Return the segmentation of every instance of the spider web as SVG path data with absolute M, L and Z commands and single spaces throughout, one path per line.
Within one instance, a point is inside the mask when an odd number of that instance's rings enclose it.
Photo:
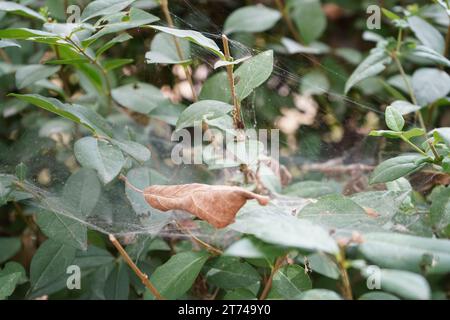
M 0 181 L 3 186 L 3 192 L 8 194 L 13 199 L 29 198 L 26 201 L 29 206 L 28 214 L 33 214 L 42 210 L 51 212 L 63 219 L 62 224 L 71 232 L 78 232 L 81 225 L 105 234 L 113 234 L 121 237 L 144 235 L 152 237 L 158 235 L 172 238 L 193 236 L 223 245 L 239 236 L 238 232 L 234 231 L 232 227 L 217 231 L 202 221 L 192 221 L 192 216 L 184 212 L 161 212 L 146 204 L 141 194 L 135 194 L 121 182 L 117 182 L 110 186 L 102 186 L 99 194 L 93 193 L 84 198 L 80 196 L 85 190 L 69 183 L 70 176 L 57 158 L 70 158 L 67 154 L 49 155 L 56 142 L 36 136 L 36 131 L 30 130 L 19 139 L 20 143 L 10 148 L 4 147 L 3 155 L 0 159 Z M 180 166 L 174 170 L 161 164 L 158 168 L 153 167 L 156 161 L 152 163 L 152 169 L 145 167 L 140 169 L 148 173 L 150 184 L 161 183 L 161 176 L 166 176 L 165 184 L 176 184 L 198 182 L 198 175 L 206 176 L 209 184 L 226 183 L 226 175 L 213 176 L 205 170 L 192 170 L 192 166 Z M 180 5 L 183 10 L 190 12 L 190 22 L 174 15 L 177 26 L 199 31 L 219 43 L 221 39 L 221 29 L 190 2 L 183 0 Z M 290 71 L 285 67 L 291 63 L 288 56 L 276 55 L 273 75 L 289 88 L 290 93 L 296 93 L 304 75 Z M 325 93 L 329 99 L 341 99 L 348 107 L 381 114 L 377 106 L 365 104 L 338 93 L 318 87 L 311 82 L 309 85 Z M 257 117 L 259 111 L 255 101 L 258 99 L 258 90 L 247 99 L 244 105 L 244 118 L 256 128 L 259 124 Z M 154 136 L 149 131 L 147 144 L 152 146 L 153 155 L 168 153 L 174 144 L 165 139 Z M 236 40 L 229 40 L 233 55 L 236 59 L 256 55 L 262 51 L 257 48 L 251 48 Z M 301 199 L 293 199 L 279 196 L 274 201 L 275 205 L 282 210 L 302 207 L 306 203 Z M 191 54 L 212 69 L 215 62 L 210 53 L 195 45 L 191 45 Z M 30 170 L 28 176 L 33 178 L 21 182 L 13 176 L 15 165 L 21 162 L 26 163 Z M 319 63 L 316 68 L 332 73 L 339 78 L 347 78 Z M 145 188 L 149 183 L 136 178 L 133 182 L 138 188 Z M 43 168 L 51 168 L 51 173 L 44 184 L 45 177 L 40 176 Z M 302 162 L 309 161 L 300 154 L 293 154 L 289 158 Z M 331 145 L 321 161 L 330 160 L 326 155 L 333 154 Z M 374 162 L 371 156 L 359 155 L 363 161 Z M 95 176 L 95 172 L 85 172 L 85 176 Z M 93 204 L 87 208 L 86 199 L 90 199 Z M 81 169 L 74 169 L 72 176 L 76 175 Z M 361 138 L 360 144 L 365 144 L 366 138 Z M 199 21 L 199 25 L 193 25 L 191 21 Z M 300 54 L 305 59 L 309 59 L 308 55 Z M 273 104 L 270 99 L 264 103 Z

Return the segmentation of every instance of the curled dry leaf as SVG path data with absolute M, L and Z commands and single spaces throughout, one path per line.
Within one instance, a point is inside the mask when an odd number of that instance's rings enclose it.
M 268 204 L 269 198 L 251 192 L 239 187 L 227 186 L 214 186 L 202 184 L 187 184 L 185 185 L 162 186 L 156 185 L 146 188 L 143 192 L 146 201 L 153 207 L 164 212 L 172 210 L 182 210 L 186 211 L 218 228 L 223 228 L 234 222 L 235 217 L 237 213 L 245 204 L 249 200 L 255 199 L 262 205 Z

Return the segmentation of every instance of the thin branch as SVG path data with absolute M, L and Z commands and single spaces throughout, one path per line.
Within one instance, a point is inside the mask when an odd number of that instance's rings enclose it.
M 176 224 L 179 229 L 185 232 L 196 242 L 204 247 L 209 251 L 215 255 L 222 255 L 223 253 L 223 251 L 214 247 L 195 236 L 189 229 L 185 228 L 180 224 L 176 221 L 175 222 Z
M 183 65 L 184 70 L 189 84 L 192 92 L 194 102 L 199 100 L 195 89 L 194 82 L 193 83 L 191 68 L 190 70 L 189 66 Z M 168 0 L 161 0 L 160 2 L 162 11 L 163 11 L 166 20 L 169 26 L 169 27 L 173 28 L 174 24 L 172 19 L 168 5 Z M 182 51 L 180 43 L 177 37 L 173 36 L 173 38 L 178 56 L 181 61 L 185 61 L 185 58 Z
M 275 0 L 276 5 L 278 9 L 282 16 L 282 17 L 286 24 L 289 30 L 293 36 L 295 40 L 301 44 L 303 43 L 303 42 L 300 35 L 293 24 L 291 19 L 282 1 L 283 0 Z
M 164 299 L 159 292 L 150 281 L 147 275 L 140 270 L 137 266 L 132 260 L 128 254 L 119 242 L 115 237 L 115 236 L 111 234 L 110 233 L 109 238 L 112 243 L 118 251 L 125 261 L 133 271 L 140 279 L 142 282 L 150 291 L 155 297 L 158 300 L 164 300 Z
M 399 52 L 397 51 L 393 54 L 393 58 L 407 87 L 412 101 L 414 105 L 418 105 L 418 102 L 414 92 L 414 90 L 410 82 L 398 57 Z M 424 131 L 425 138 L 427 139 L 427 142 L 435 157 L 435 161 L 440 159 L 440 157 L 437 151 L 432 143 L 428 140 L 426 135 L 427 131 L 427 130 L 422 114 L 420 110 L 419 109 L 416 113 L 418 119 L 421 127 Z M 416 151 L 419 148 L 415 147 Z
M 240 102 L 236 94 L 235 83 L 233 71 L 234 68 L 232 64 L 226 65 L 228 79 L 231 91 L 231 95 L 234 107 L 233 116 L 235 127 L 237 129 L 244 129 L 244 125 L 241 116 L 241 109 Z M 222 39 L 224 50 L 225 57 L 227 61 L 231 61 L 231 58 L 228 39 L 226 35 L 222 35 Z
M 296 28 L 293 23 L 284 5 L 282 0 L 275 0 L 276 5 L 282 17 L 290 32 L 294 38 L 298 43 L 303 44 L 304 42 Z M 317 59 L 313 56 L 307 54 L 303 55 L 308 58 L 312 63 L 312 64 L 316 66 L 320 64 Z
M 64 92 L 67 96 L 69 99 L 71 96 L 71 94 L 69 80 L 64 70 L 64 66 L 63 66 L 59 69 L 58 74 L 62 82 L 63 90 Z M 58 46 L 54 45 L 53 48 L 56 55 L 57 59 L 61 59 L 59 48 Z
M 86 53 L 84 49 L 82 48 L 75 42 L 69 37 L 64 38 L 71 43 L 79 52 L 81 54 L 89 60 L 91 64 L 94 64 L 101 72 L 105 80 L 106 90 L 106 94 L 108 101 L 108 113 L 112 112 L 111 111 L 112 103 L 112 93 L 111 95 L 112 88 L 108 75 L 107 71 L 97 60 L 92 58 L 87 54 Z
M 260 296 L 259 300 L 265 300 L 267 297 L 269 293 L 272 286 L 273 280 L 273 278 L 276 272 L 279 270 L 283 263 L 286 257 L 284 256 L 282 257 L 278 257 L 273 267 L 272 268 L 271 273 L 265 284 L 264 288 Z
M 347 270 L 347 265 L 345 255 L 345 246 L 340 246 L 340 252 L 337 258 L 337 262 L 341 278 L 342 285 L 341 287 L 341 291 L 344 298 L 344 299 L 349 300 L 353 300 L 353 295 L 350 281 Z
M 133 190 L 139 193 L 144 193 L 144 191 L 136 187 L 132 184 L 129 181 L 123 174 L 120 174 L 119 179 L 120 180 L 122 180 L 126 185 L 127 186 Z
M 8 55 L 4 50 L 0 48 L 0 57 L 7 63 L 12 64 L 12 60 L 11 59 Z
M 412 147 L 414 149 L 419 153 L 424 156 L 427 157 L 428 157 L 428 154 L 426 153 L 421 149 L 409 140 L 403 136 L 400 136 L 402 140 Z

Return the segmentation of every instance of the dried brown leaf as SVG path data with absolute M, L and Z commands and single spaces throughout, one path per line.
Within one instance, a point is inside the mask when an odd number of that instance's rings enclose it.
M 206 221 L 217 228 L 223 228 L 234 222 L 235 217 L 237 213 L 245 204 L 249 200 L 257 200 L 261 205 L 265 205 L 269 202 L 268 198 L 254 193 L 239 187 L 229 186 L 214 186 L 202 184 L 188 184 L 182 185 L 165 186 L 154 185 L 145 189 L 143 193 L 146 201 L 153 207 L 164 212 L 172 210 L 184 210 L 201 219 Z

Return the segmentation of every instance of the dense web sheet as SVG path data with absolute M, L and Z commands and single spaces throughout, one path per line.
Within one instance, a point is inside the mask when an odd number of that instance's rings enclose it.
M 27 201 L 39 211 L 48 211 L 56 215 L 58 222 L 62 224 L 67 232 L 79 232 L 84 226 L 102 233 L 121 236 L 132 235 L 160 235 L 168 237 L 196 236 L 200 238 L 223 243 L 238 236 L 242 225 L 233 225 L 224 230 L 216 230 L 201 221 L 185 224 L 193 218 L 184 212 L 163 213 L 149 206 L 144 200 L 142 196 L 119 182 L 112 185 L 103 186 L 96 177 L 95 171 L 83 168 L 74 170 L 70 177 L 57 168 L 62 165 L 57 163 L 57 156 L 52 157 L 46 154 L 54 140 L 33 137 L 35 132 L 24 133 L 22 144 L 25 151 L 7 150 L 7 154 L 16 154 L 0 167 L 0 180 L 3 186 L 12 199 L 22 199 L 31 196 Z M 363 219 L 356 213 L 352 224 L 348 224 L 348 218 L 344 225 L 338 220 L 343 218 L 332 214 L 298 213 L 300 209 L 315 200 L 275 195 L 271 205 L 281 213 L 295 215 L 331 229 L 338 229 L 338 234 L 347 235 L 356 230 L 363 232 L 368 231 L 393 229 L 385 225 L 404 200 L 399 194 L 380 193 L 381 203 L 384 207 L 378 209 L 386 215 L 376 219 Z M 176 184 L 196 182 L 196 177 L 191 176 L 191 166 L 182 166 L 174 172 L 170 169 L 153 169 L 143 166 L 128 174 L 129 179 L 137 188 L 144 188 L 152 184 Z M 175 15 L 176 22 L 179 27 L 202 31 L 205 24 L 209 26 L 210 33 L 203 34 L 219 43 L 221 38 L 220 29 L 188 1 L 181 3 L 196 19 L 202 24 L 197 27 Z M 292 92 L 296 91 L 303 78 L 302 74 L 295 74 L 287 69 L 287 58 L 277 54 L 273 75 Z M 377 107 L 366 105 L 338 93 L 315 86 L 315 89 L 324 91 L 330 99 L 340 99 L 351 108 L 369 110 L 381 115 Z M 259 97 L 257 92 L 246 100 L 244 107 L 245 120 L 254 127 L 258 126 L 256 101 Z M 153 137 L 150 132 L 147 144 L 153 146 L 153 154 L 163 158 L 161 154 L 169 152 L 174 143 Z M 238 41 L 230 40 L 233 56 L 237 59 L 258 54 L 258 48 L 250 48 Z M 32 154 L 39 154 L 41 162 L 51 169 L 50 182 L 45 183 L 53 187 L 45 187 L 42 183 L 43 178 L 38 176 L 44 166 L 40 164 L 35 166 L 29 162 Z M 20 181 L 13 177 L 15 164 L 23 162 L 30 166 L 32 180 Z M 215 61 L 209 53 L 197 46 L 191 45 L 191 54 L 212 68 Z M 373 162 L 372 155 L 360 155 L 362 161 Z M 332 72 L 345 80 L 345 76 L 328 69 L 323 65 L 318 65 L 325 71 Z M 291 156 L 295 160 L 299 159 L 299 164 L 308 161 L 300 155 Z M 223 183 L 225 177 L 221 176 L 218 181 L 208 181 L 212 184 Z M 241 211 L 255 210 L 251 205 Z M 357 142 L 364 145 L 366 137 Z M 309 59 L 307 55 L 301 54 L 305 59 Z M 359 199 L 363 205 L 365 199 Z M 270 99 L 265 103 L 272 104 Z M 328 154 L 334 154 L 331 149 Z M 325 161 L 331 159 L 319 159 Z

